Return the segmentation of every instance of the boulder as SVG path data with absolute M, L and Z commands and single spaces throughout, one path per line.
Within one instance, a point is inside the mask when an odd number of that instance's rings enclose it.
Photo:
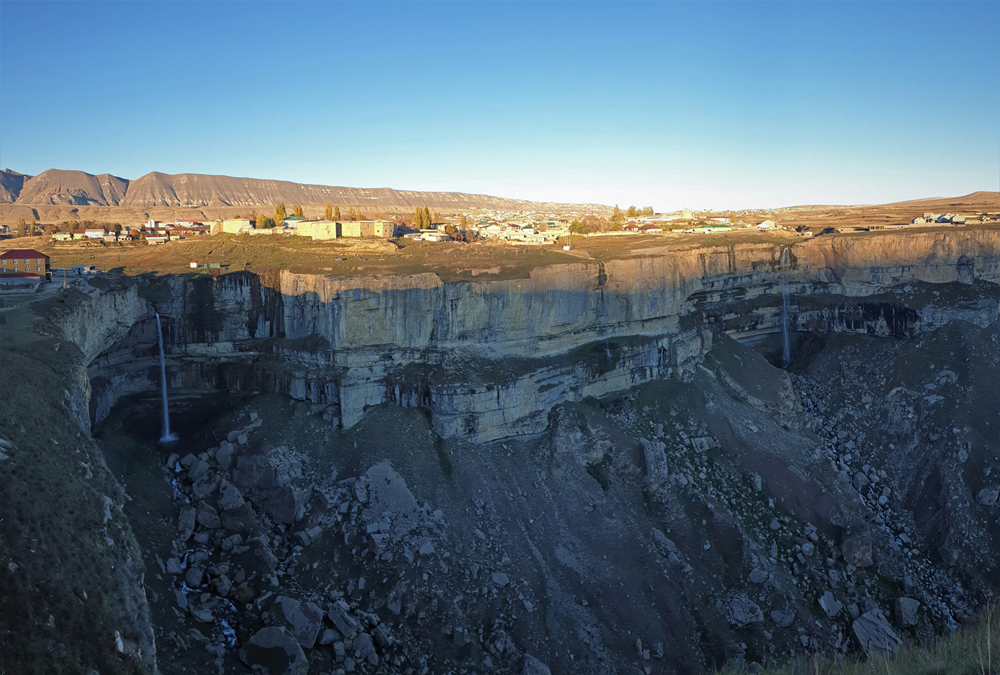
M 204 576 L 202 570 L 197 567 L 190 567 L 185 574 L 185 584 L 192 589 L 198 588 L 201 584 Z
M 216 453 L 215 458 L 220 471 L 226 471 L 230 468 L 233 454 L 233 447 L 231 443 L 227 441 L 223 441 Z
M 345 639 L 350 639 L 358 630 L 358 623 L 356 619 L 350 615 L 346 604 L 341 601 L 339 601 L 328 608 L 327 615 L 330 620 Z
M 179 537 L 182 542 L 188 540 L 193 532 L 196 522 L 196 511 L 193 507 L 185 506 L 180 510 L 178 525 Z
M 220 495 L 217 504 L 219 509 L 223 511 L 231 511 L 240 508 L 245 502 L 242 492 L 234 485 L 227 481 L 223 480 L 220 487 Z
M 987 506 L 991 506 L 997 503 L 1000 498 L 1000 487 L 994 485 L 983 488 L 978 493 L 976 499 L 979 504 Z
M 296 639 L 303 649 L 311 649 L 315 644 L 319 631 L 322 626 L 323 613 L 319 606 L 311 602 L 300 601 L 283 596 L 278 596 L 270 607 L 270 612 L 273 618 L 285 626 Z
M 308 662 L 300 645 L 285 629 L 278 627 L 266 627 L 255 633 L 239 652 L 240 659 L 251 671 L 265 675 L 306 675 L 308 671 Z
M 220 516 L 222 524 L 226 531 L 237 532 L 253 528 L 257 523 L 255 514 L 249 503 L 245 503 L 235 510 L 225 511 Z
M 894 606 L 894 611 L 897 625 L 902 628 L 909 628 L 917 625 L 917 613 L 921 604 L 920 602 L 914 599 L 906 597 L 896 598 Z
M 491 576 L 493 583 L 498 586 L 503 587 L 509 584 L 509 580 L 506 574 L 499 572 L 494 572 Z
M 352 645 L 354 652 L 354 658 L 358 661 L 367 661 L 373 665 L 377 665 L 378 659 L 373 642 L 372 638 L 368 633 L 361 632 L 355 638 Z
M 760 608 L 750 600 L 746 594 L 740 593 L 731 598 L 726 608 L 727 618 L 730 624 L 736 627 L 741 628 L 764 620 L 763 614 Z
M 521 675 L 552 675 L 552 672 L 549 667 L 530 654 L 524 654 L 524 665 L 521 666 Z
M 831 591 L 826 591 L 820 599 L 819 604 L 828 617 L 832 618 L 838 614 L 843 607 L 842 602 L 837 601 Z
M 787 610 L 775 610 L 771 612 L 770 617 L 775 624 L 780 627 L 786 627 L 792 624 L 795 618 L 794 612 Z
M 221 527 L 221 522 L 218 513 L 215 508 L 202 502 L 197 509 L 197 523 L 208 529 L 217 529 Z
M 842 547 L 842 551 L 845 561 L 855 567 L 866 567 L 872 564 L 872 553 L 873 549 L 871 535 L 869 531 L 865 531 L 849 537 L 844 540 Z
M 894 631 L 883 613 L 876 609 L 865 613 L 852 623 L 852 632 L 862 648 L 869 654 L 891 655 L 897 650 L 901 643 L 900 639 Z
M 958 560 L 959 555 L 959 551 L 955 548 L 947 546 L 939 546 L 938 552 L 944 564 L 950 567 L 955 566 Z
M 237 459 L 237 465 L 232 480 L 239 486 L 245 489 L 267 489 L 277 487 L 276 478 L 274 469 L 265 455 L 240 455 Z
M 855 475 L 852 480 L 852 485 L 858 492 L 862 492 L 864 488 L 868 486 L 870 482 L 867 476 L 863 472 L 859 471 Z
M 295 491 L 290 487 L 286 486 L 273 490 L 266 499 L 263 504 L 264 510 L 272 516 L 276 520 L 287 525 L 291 525 L 296 521 L 300 505 L 297 501 Z
M 208 463 L 199 459 L 193 463 L 188 470 L 188 478 L 193 483 L 208 477 L 209 467 Z

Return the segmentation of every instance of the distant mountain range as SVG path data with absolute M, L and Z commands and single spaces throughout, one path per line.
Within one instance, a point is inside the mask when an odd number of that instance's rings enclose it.
M 593 204 L 576 205 L 511 199 L 478 194 L 406 191 L 387 188 L 353 188 L 303 184 L 281 181 L 211 175 L 149 173 L 133 181 L 107 174 L 93 175 L 81 171 L 50 169 L 31 177 L 4 168 L 0 173 L 0 202 L 30 206 L 113 206 L 147 208 L 160 207 L 248 207 L 285 205 L 321 205 L 329 202 L 337 205 L 403 208 L 428 207 L 439 209 L 483 209 L 517 211 L 583 208 L 595 212 L 608 211 L 608 206 Z

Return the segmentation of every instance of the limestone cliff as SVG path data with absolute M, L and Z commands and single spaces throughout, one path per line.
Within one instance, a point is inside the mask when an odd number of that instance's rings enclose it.
M 725 246 L 678 251 L 646 250 L 627 258 L 537 268 L 526 279 L 445 283 L 435 274 L 349 278 L 283 273 L 273 279 L 242 272 L 221 277 L 145 279 L 95 293 L 91 307 L 64 323 L 67 337 L 78 343 L 92 364 L 90 377 L 101 384 L 100 403 L 91 413 L 100 420 L 121 393 L 151 389 L 155 382 L 152 311 L 162 314 L 170 361 L 171 386 L 277 391 L 331 406 L 332 417 L 345 427 L 355 424 L 368 408 L 388 402 L 428 407 L 440 435 L 465 435 L 480 441 L 542 431 L 549 408 L 559 402 L 606 395 L 650 380 L 690 373 L 711 346 L 711 330 L 720 330 L 756 347 L 776 339 L 785 321 L 791 333 L 848 331 L 904 336 L 959 318 L 984 326 L 996 320 L 999 305 L 995 290 L 1000 277 L 1000 232 L 972 228 L 946 233 L 898 233 L 860 237 L 825 237 L 788 247 L 768 244 Z M 948 283 L 946 295 L 926 291 L 931 285 Z

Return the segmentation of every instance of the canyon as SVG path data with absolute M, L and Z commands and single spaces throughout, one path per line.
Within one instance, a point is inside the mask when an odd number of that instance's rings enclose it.
M 1000 232 L 969 227 L 951 232 L 902 233 L 657 251 L 535 268 L 525 278 L 445 283 L 433 273 L 349 278 L 279 272 L 235 272 L 216 277 L 102 275 L 43 303 L 47 335 L 78 350 L 64 400 L 80 428 L 94 439 L 129 498 L 109 498 L 134 527 L 144 561 L 145 592 L 152 629 L 135 613 L 118 628 L 130 651 L 165 673 L 183 672 L 210 657 L 221 673 L 281 661 L 271 672 L 701 672 L 808 657 L 893 651 L 904 639 L 923 642 L 971 620 L 997 589 L 999 377 Z M 159 445 L 160 319 L 167 383 L 180 441 Z

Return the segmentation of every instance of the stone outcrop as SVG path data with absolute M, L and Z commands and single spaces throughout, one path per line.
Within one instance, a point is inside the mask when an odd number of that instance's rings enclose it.
M 877 335 L 911 335 L 959 318 L 983 326 L 995 321 L 1000 305 L 994 285 L 1000 278 L 1000 240 L 994 231 L 970 231 L 819 239 L 785 247 L 757 244 L 663 252 L 652 249 L 629 258 L 536 268 L 525 279 L 445 283 L 433 273 L 348 279 L 285 272 L 265 277 L 241 272 L 214 279 L 160 278 L 118 283 L 97 291 L 77 312 L 61 319 L 62 332 L 81 347 L 90 365 L 90 417 L 99 421 L 121 395 L 155 389 L 158 381 L 152 311 L 160 312 L 168 348 L 170 388 L 274 391 L 328 406 L 331 421 L 346 428 L 355 425 L 371 407 L 389 403 L 430 409 L 437 434 L 483 441 L 541 432 L 553 404 L 598 397 L 661 378 L 688 378 L 711 347 L 713 329 L 755 346 L 781 338 L 783 292 L 790 297 L 788 322 L 792 333 L 862 332 Z M 940 298 L 928 291 L 928 284 L 953 283 L 952 289 L 990 282 L 989 289 Z M 786 408 L 790 400 L 766 404 Z

